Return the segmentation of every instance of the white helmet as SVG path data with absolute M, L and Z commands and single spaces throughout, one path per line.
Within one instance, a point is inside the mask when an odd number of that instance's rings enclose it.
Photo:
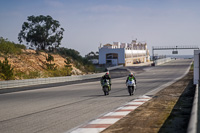
M 133 76 L 133 73 L 130 73 L 129 76 Z

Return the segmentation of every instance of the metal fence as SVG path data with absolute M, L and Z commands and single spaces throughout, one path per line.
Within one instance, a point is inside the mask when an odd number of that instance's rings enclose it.
M 26 86 L 37 85 L 53 83 L 66 82 L 71 81 L 82 80 L 96 78 L 100 77 L 105 73 L 98 73 L 96 74 L 83 75 L 73 76 L 57 77 L 43 78 L 33 79 L 17 80 L 1 81 L 0 82 L 0 89 L 8 88 L 12 88 Z

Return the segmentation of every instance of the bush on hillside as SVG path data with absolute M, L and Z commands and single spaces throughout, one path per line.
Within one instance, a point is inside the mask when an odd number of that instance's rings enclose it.
M 25 51 L 26 47 L 26 46 L 21 44 L 14 44 L 16 48 L 24 49 Z
M 56 67 L 54 62 L 53 64 L 50 62 L 54 61 L 54 57 L 50 54 L 49 53 L 47 58 L 46 56 L 46 61 L 51 63 L 46 63 L 47 69 L 52 70 L 56 70 L 57 66 Z
M 26 72 L 16 71 L 14 73 L 15 79 L 31 79 L 40 78 L 41 76 L 40 72 L 38 71 L 32 71 L 25 73 Z
M 0 37 L 0 52 L 6 54 L 6 55 L 9 54 L 21 54 L 21 50 L 24 49 L 26 49 L 26 46 L 20 44 L 16 44 L 7 40 L 7 39 L 2 38 L 4 37 Z
M 0 78 L 6 80 L 14 79 L 13 78 L 13 69 L 9 63 L 8 59 L 6 57 L 5 59 L 2 63 L 0 60 Z
M 71 75 L 72 71 L 72 69 L 71 60 L 68 58 L 67 57 L 65 62 L 64 60 L 65 65 L 64 65 L 67 72 L 68 70 L 69 75 Z
M 46 71 L 44 75 L 47 77 L 56 77 L 67 76 L 71 76 L 71 70 L 67 68 L 63 67 L 65 68 L 58 68 L 55 70 L 50 70 Z

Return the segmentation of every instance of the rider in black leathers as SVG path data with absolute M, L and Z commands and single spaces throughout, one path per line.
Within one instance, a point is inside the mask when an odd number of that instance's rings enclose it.
M 109 80 L 110 88 L 111 90 L 111 78 L 108 72 L 106 72 L 106 74 L 101 77 L 101 85 L 103 85 L 104 80 L 107 79 Z

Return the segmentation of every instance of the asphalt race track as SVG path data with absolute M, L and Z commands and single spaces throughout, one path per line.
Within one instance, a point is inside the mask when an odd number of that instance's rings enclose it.
M 189 67 L 192 60 L 175 60 L 156 67 L 128 67 L 116 70 L 110 72 L 112 77 L 116 77 L 112 81 L 112 89 L 109 96 L 104 96 L 100 85 L 100 81 L 96 80 L 91 80 L 91 82 L 84 82 L 76 81 L 71 84 L 65 84 L 61 83 L 56 85 L 48 86 L 45 87 L 44 84 L 41 88 L 33 89 L 27 91 L 23 90 L 16 92 L 13 91 L 5 93 L 0 94 L 0 132 L 3 133 L 49 133 L 60 133 L 68 131 L 96 118 L 101 115 L 111 111 L 124 104 L 159 87 L 160 86 L 169 82 L 183 75 Z M 129 96 L 125 84 L 126 77 L 122 77 L 128 74 L 126 70 L 127 68 L 132 71 L 136 74 L 137 82 L 137 88 L 136 92 L 134 96 Z

